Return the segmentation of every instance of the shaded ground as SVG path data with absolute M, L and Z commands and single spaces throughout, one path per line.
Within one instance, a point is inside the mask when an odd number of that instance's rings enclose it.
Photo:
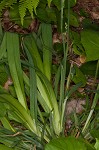
M 79 13 L 82 9 L 83 10 L 86 12 L 86 16 L 89 16 L 90 18 L 98 23 L 99 23 L 99 0 L 77 0 L 77 3 L 75 7 L 74 6 L 74 11 L 78 13 L 79 15 L 81 13 Z

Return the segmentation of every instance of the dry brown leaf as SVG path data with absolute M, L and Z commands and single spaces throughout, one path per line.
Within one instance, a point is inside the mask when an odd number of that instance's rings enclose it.
M 9 85 L 12 85 L 13 83 L 11 78 L 8 78 L 8 79 L 4 85 L 4 89 L 9 90 Z
M 80 61 L 82 64 L 86 62 L 86 56 L 82 55 L 80 55 Z

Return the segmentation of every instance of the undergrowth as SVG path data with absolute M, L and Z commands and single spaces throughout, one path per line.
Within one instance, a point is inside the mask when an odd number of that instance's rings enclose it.
M 79 23 L 78 18 L 72 10 L 72 8 L 76 3 L 76 1 L 62 0 L 61 2 L 53 0 L 54 1 L 48 0 L 49 1 L 42 0 L 42 2 L 39 0 L 19 0 L 21 1 L 2 0 L 0 4 L 1 13 L 3 9 L 14 8 L 14 4 L 18 5 L 18 12 L 19 12 L 22 24 L 27 11 L 27 9 L 33 19 L 34 14 L 39 22 L 39 26 L 36 32 L 29 33 L 25 35 L 16 33 L 6 32 L 0 24 L 0 149 L 5 150 L 27 150 L 31 149 L 36 150 L 59 150 L 63 149 L 70 150 L 99 150 L 99 115 L 98 110 L 99 88 L 99 84 L 94 84 L 98 77 L 99 60 L 99 48 L 97 40 L 99 38 L 97 28 L 90 21 L 86 25 L 86 20 L 82 24 L 83 30 L 76 32 L 70 26 L 79 27 Z M 83 107 L 83 112 L 78 114 L 75 107 L 70 115 L 66 115 L 66 107 L 72 98 L 79 100 L 79 99 L 84 98 L 86 103 Z M 86 90 L 87 86 L 87 79 L 91 73 L 94 77 L 94 81 L 92 89 Z M 76 59 L 73 61 L 69 58 L 71 54 L 80 60 L 81 66 L 78 66 Z M 62 56 L 58 63 L 56 59 L 53 61 L 54 56 L 58 57 L 58 55 Z M 85 92 L 83 94 L 77 90 L 82 88 Z M 54 34 L 59 35 L 59 38 L 54 39 Z M 93 48 L 96 53 L 93 55 Z M 68 120 L 70 123 L 67 127 Z M 58 39 L 58 42 L 54 41 Z M 92 92 L 92 100 L 91 98 L 91 94 Z

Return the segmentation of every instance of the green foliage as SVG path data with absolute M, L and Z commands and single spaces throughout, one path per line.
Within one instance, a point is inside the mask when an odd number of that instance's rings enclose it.
M 92 146 L 88 145 L 88 142 L 87 144 L 83 141 L 80 140 L 73 137 L 66 137 L 68 138 L 64 137 L 62 138 L 60 138 L 54 139 L 48 143 L 45 147 L 45 150 L 66 150 L 64 149 L 69 150 L 94 150 L 96 149 Z
M 83 64 L 82 65 L 80 68 L 80 70 L 84 73 L 82 74 L 89 75 L 90 75 L 94 77 L 95 75 L 96 68 L 97 64 L 97 61 L 90 61 L 88 62 L 87 62 Z M 98 75 L 99 77 L 99 72 Z
M 79 23 L 77 15 L 70 9 L 69 20 L 70 25 L 75 27 L 79 27 Z M 68 19 L 68 9 L 64 9 L 64 20 L 66 16 L 66 20 Z M 66 21 L 66 22 L 67 22 L 68 21 Z
M 0 148 L 3 150 L 15 150 L 12 148 L 10 148 L 2 144 L 0 144 Z
M 0 119 L 6 115 L 6 108 L 4 104 L 0 102 Z
M 96 150 L 99 150 L 99 139 L 96 139 L 96 143 L 95 146 Z
M 4 85 L 8 79 L 8 76 L 7 75 L 5 66 L 2 64 L 0 64 L 0 85 L 4 86 Z
M 97 31 L 93 30 L 83 30 L 81 33 L 81 41 L 83 46 L 85 50 L 86 56 L 86 61 L 90 61 L 97 60 L 99 59 L 99 42 L 98 44 L 99 38 L 99 33 Z
M 10 71 L 15 87 L 16 93 L 18 97 L 18 99 L 23 106 L 27 109 L 27 106 L 25 96 L 24 90 L 23 77 L 21 66 L 20 57 L 19 42 L 19 38 L 17 34 L 12 34 L 8 32 L 6 36 L 7 41 L 5 42 L 7 42 L 6 47 L 7 45 L 7 52 L 9 67 Z M 10 42 L 11 40 L 12 42 L 12 43 Z
M 53 23 L 51 22 L 56 23 L 57 21 L 56 14 L 55 9 L 54 9 L 50 7 L 46 7 L 48 8 L 44 7 L 45 8 L 42 7 L 37 7 L 36 12 L 37 18 L 42 21 L 48 23 Z M 41 4 L 39 5 L 41 6 Z
M 16 2 L 19 8 L 19 12 L 21 20 L 21 24 L 23 25 L 24 16 L 26 15 L 27 10 L 30 12 L 32 19 L 34 15 L 33 14 L 33 10 L 36 14 L 36 9 L 38 5 L 40 0 L 19 0 L 19 2 L 16 1 L 18 0 L 2 0 L 0 4 L 0 11 L 1 11 L 7 7 L 12 7 Z M 48 4 L 49 7 L 52 0 L 47 0 Z
M 57 0 L 54 0 L 52 1 L 53 3 L 58 9 L 59 11 L 61 8 L 61 1 Z M 69 3 L 70 3 L 70 7 L 71 7 L 75 6 L 76 2 L 76 0 L 70 0 Z M 67 8 L 68 8 L 68 0 L 64 0 L 64 7 Z
M 17 3 L 17 0 L 2 0 L 0 3 L 0 11 L 7 7 L 10 7 L 16 3 Z
M 59 43 L 55 46 L 53 52 L 53 35 L 54 31 L 51 24 L 52 23 L 56 25 L 59 31 L 64 32 L 69 36 L 69 25 L 76 27 L 79 27 L 78 19 L 74 12 L 70 8 L 76 4 L 76 0 L 65 0 L 61 1 L 57 0 L 22 0 L 16 1 L 6 0 L 2 0 L 0 4 L 1 10 L 7 7 L 11 8 L 9 11 L 11 20 L 16 20 L 15 24 L 16 23 L 20 24 L 19 18 L 21 18 L 21 23 L 22 25 L 27 16 L 27 24 L 30 24 L 31 18 L 35 17 L 34 16 L 42 22 L 38 31 L 22 37 L 17 34 L 5 32 L 4 34 L 0 25 L 0 86 L 0 108 L 0 143 L 5 144 L 3 145 L 0 144 L 2 150 L 13 149 L 11 148 L 26 150 L 31 149 L 44 150 L 44 145 L 46 150 L 61 150 L 65 149 L 70 150 L 90 150 L 99 149 L 99 133 L 96 131 L 93 132 L 92 137 L 86 137 L 90 136 L 90 130 L 91 119 L 96 106 L 97 102 L 99 98 L 99 93 L 96 91 L 92 106 L 89 115 L 87 116 L 88 112 L 83 115 L 84 117 L 74 114 L 74 129 L 68 133 L 76 136 L 78 132 L 85 137 L 83 138 L 76 138 L 70 136 L 64 137 L 60 137 L 64 135 L 64 123 L 65 119 L 64 115 L 67 101 L 76 90 L 80 87 L 86 85 L 86 79 L 85 75 L 95 72 L 96 68 L 96 61 L 90 69 L 91 63 L 87 63 L 83 65 L 79 69 L 76 65 L 70 64 L 68 66 L 67 59 L 69 47 L 69 39 L 67 38 L 65 44 L 64 35 L 62 32 L 61 37 L 63 42 Z M 82 34 L 72 31 L 71 32 L 71 37 L 70 42 L 72 48 L 72 41 L 73 43 L 73 50 L 76 54 L 81 55 L 86 55 L 87 61 L 91 61 L 99 59 L 99 51 L 98 53 L 99 46 L 96 39 L 99 39 L 97 31 L 93 29 L 88 30 L 88 26 L 84 25 L 85 29 L 80 33 Z M 52 71 L 52 55 L 54 52 L 56 57 L 56 55 L 61 54 L 61 58 L 53 74 L 55 75 L 53 78 Z M 2 86 L 4 85 L 9 76 L 10 76 L 13 81 L 13 85 L 9 86 L 9 91 L 4 90 Z M 95 139 L 92 146 L 85 138 L 92 138 L 96 139 L 96 145 L 95 143 Z M 70 87 L 70 83 L 71 80 L 76 84 Z M 91 108 L 86 106 L 86 111 Z M 99 91 L 99 84 L 96 90 Z M 97 53 L 93 56 L 93 49 L 95 53 Z M 52 83 L 54 78 L 55 82 Z M 94 125 L 93 124 L 91 127 L 92 129 Z M 50 2 L 52 4 L 50 7 Z M 48 144 L 45 146 L 46 142 Z M 67 25 L 67 28 L 64 26 Z M 87 68 L 87 71 L 84 69 Z M 28 15 L 32 15 L 28 17 Z M 1 125 L 3 128 L 2 130 Z
M 71 73 L 71 77 L 72 81 L 76 84 L 80 82 L 81 82 L 83 87 L 84 86 L 86 85 L 86 77 L 85 76 L 77 66 L 75 65 L 72 69 Z
M 26 9 L 28 9 L 30 13 L 32 18 L 33 18 L 33 9 L 36 13 L 36 7 L 38 6 L 39 0 L 20 0 L 19 3 L 19 13 L 21 18 L 21 22 L 23 25 L 23 19 L 26 13 Z

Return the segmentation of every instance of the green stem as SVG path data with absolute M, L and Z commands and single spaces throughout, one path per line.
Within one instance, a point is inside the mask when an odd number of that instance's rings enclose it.
M 93 114 L 95 108 L 99 98 L 99 94 L 97 92 L 94 97 L 93 103 L 89 114 L 85 124 L 83 128 L 82 133 L 85 134 L 87 129 L 88 129 L 89 123 L 90 125 L 91 118 Z M 98 92 L 99 90 L 99 85 L 98 83 L 97 90 Z

